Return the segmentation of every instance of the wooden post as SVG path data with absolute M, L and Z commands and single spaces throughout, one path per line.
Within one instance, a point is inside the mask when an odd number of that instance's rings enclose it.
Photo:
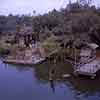
M 65 54 L 64 53 L 66 52 L 63 52 L 63 59 L 65 62 Z M 64 44 L 64 51 L 65 49 L 65 42 Z
M 76 61 L 76 49 L 74 45 L 74 58 L 75 56 L 74 60 L 75 58 L 75 62 L 74 71 L 76 68 L 76 64 L 77 66 Z
M 76 64 L 76 49 L 74 45 L 74 50 L 75 54 L 74 52 L 75 56 L 75 66 Z

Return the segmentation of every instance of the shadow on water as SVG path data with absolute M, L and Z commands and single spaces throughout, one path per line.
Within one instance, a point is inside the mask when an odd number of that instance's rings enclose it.
M 73 93 L 75 97 L 76 100 L 83 100 L 81 99 L 87 97 L 96 93 L 100 93 L 100 79 L 92 80 L 86 77 L 85 79 L 81 77 L 82 78 L 76 77 L 73 76 L 73 75 L 69 78 L 64 78 L 66 79 L 62 78 L 63 73 L 64 74 L 71 74 L 73 70 L 71 65 L 69 63 L 65 63 L 61 62 L 63 63 L 58 63 L 56 66 L 52 64 L 45 63 L 44 65 L 41 65 L 35 68 L 37 69 L 35 70 L 37 75 L 36 75 L 39 81 L 44 80 L 46 80 L 49 81 L 50 84 L 51 88 L 53 92 L 56 92 L 56 82 L 65 84 L 67 88 L 68 87 L 69 87 Z M 55 77 L 53 81 L 50 81 L 49 80 L 48 76 L 48 74 L 51 68 L 52 67 L 50 66 L 55 67 L 56 72 L 55 73 Z M 99 99 L 100 99 L 100 98 L 96 98 Z M 100 94 L 99 95 L 100 97 Z
M 91 95 L 93 96 L 94 95 L 97 93 L 99 95 L 97 99 L 98 100 L 100 99 L 99 97 L 100 95 L 100 79 L 93 80 L 81 78 L 76 77 L 72 76 L 69 78 L 62 78 L 62 75 L 65 74 L 71 74 L 73 70 L 71 65 L 68 63 L 62 63 L 64 62 L 57 63 L 55 66 L 53 63 L 45 62 L 44 63 L 39 65 L 33 66 L 26 66 L 16 65 L 18 66 L 14 65 L 9 65 L 13 67 L 14 67 L 19 71 L 26 71 L 30 69 L 30 68 L 33 69 L 33 74 L 36 78 L 38 83 L 43 84 L 48 84 L 48 85 L 51 89 L 53 93 L 57 92 L 56 87 L 56 85 L 62 83 L 60 84 L 64 84 L 67 89 L 67 86 L 71 90 L 73 95 L 75 96 L 75 100 L 91 100 L 89 99 L 83 99 Z M 53 80 L 50 80 L 49 77 L 49 73 L 52 67 L 55 68 L 55 72 Z
M 8 66 L 15 68 L 16 68 L 16 70 L 20 72 L 23 71 L 27 71 L 31 69 L 32 68 L 33 70 L 32 66 L 22 65 L 20 65 L 16 64 L 18 65 L 14 64 L 5 64 L 5 67 L 10 67 Z

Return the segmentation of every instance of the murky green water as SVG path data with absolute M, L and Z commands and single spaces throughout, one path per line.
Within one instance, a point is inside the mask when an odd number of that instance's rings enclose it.
M 41 65 L 33 66 L 34 67 L 25 66 L 11 65 L 5 64 L 0 61 L 0 100 L 100 100 L 100 80 L 79 79 L 79 78 L 72 77 L 68 79 L 62 79 L 61 76 L 62 74 L 71 73 L 72 71 L 71 66 L 67 63 L 60 63 L 56 65 L 56 70 L 55 82 L 51 83 L 48 81 L 48 73 L 52 66 L 53 68 L 55 65 L 51 64 L 50 64 L 47 62 Z

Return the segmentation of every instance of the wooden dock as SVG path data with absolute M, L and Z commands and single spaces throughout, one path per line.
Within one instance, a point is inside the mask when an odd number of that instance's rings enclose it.
M 41 59 L 38 59 L 34 61 L 23 60 L 13 59 L 3 59 L 3 62 L 6 63 L 11 64 L 15 64 L 28 65 L 34 65 L 39 64 L 45 61 L 45 59 L 43 58 L 39 58 Z
M 79 74 L 83 75 L 96 76 L 96 72 L 100 70 L 100 60 L 95 59 L 95 60 L 92 61 L 88 63 L 84 64 L 75 65 L 74 68 L 74 73 L 78 75 Z

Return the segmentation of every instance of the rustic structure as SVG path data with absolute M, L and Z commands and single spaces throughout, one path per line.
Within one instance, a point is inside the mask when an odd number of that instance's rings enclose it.
M 31 26 L 27 26 L 24 24 L 21 28 L 20 26 L 18 30 L 17 28 L 17 31 L 15 39 L 17 42 L 18 44 L 19 42 L 19 45 L 23 46 L 24 44 L 27 48 L 31 42 L 35 42 L 36 41 L 36 37 L 34 33 L 33 35 L 33 30 Z
M 10 56 L 9 54 L 8 57 L 3 61 L 9 63 L 24 64 L 30 64 L 30 65 L 39 63 L 45 60 L 45 54 L 44 50 L 40 44 L 41 43 L 37 42 L 36 38 L 36 34 L 31 33 L 33 32 L 32 27 L 24 25 L 20 28 L 20 26 L 17 30 L 17 32 L 15 38 L 15 39 L 18 44 L 18 47 L 15 47 L 13 51 L 12 49 Z
M 93 43 L 91 44 L 86 44 L 86 47 L 82 48 L 81 52 L 80 53 L 80 61 L 78 65 L 77 63 L 74 67 L 74 73 L 78 75 L 79 74 L 92 76 L 93 79 L 96 75 L 96 73 L 99 69 L 100 71 L 100 65 L 98 64 L 100 64 L 98 60 L 96 58 L 96 48 L 99 46 Z

